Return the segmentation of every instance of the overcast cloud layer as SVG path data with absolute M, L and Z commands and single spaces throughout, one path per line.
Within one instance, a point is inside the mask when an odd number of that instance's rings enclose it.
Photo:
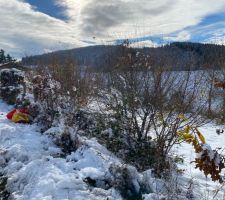
M 1 21 L 0 32 L 0 47 L 19 57 L 26 55 L 36 54 L 56 50 L 91 45 L 86 41 L 94 42 L 98 44 L 117 39 L 130 37 L 133 38 L 148 36 L 164 36 L 165 39 L 172 41 L 183 41 L 190 40 L 198 29 L 198 25 L 208 16 L 225 11 L 225 0 L 219 0 L 216 1 L 212 0 L 142 0 L 94 0 L 54 0 L 55 4 L 64 8 L 64 15 L 69 19 L 65 21 L 51 17 L 47 14 L 41 13 L 24 0 L 0 0 L 0 17 Z M 218 33 L 206 27 L 202 27 L 207 30 L 213 32 L 204 40 L 212 42 L 224 37 L 224 29 L 220 27 Z M 190 28 L 195 26 L 195 30 Z

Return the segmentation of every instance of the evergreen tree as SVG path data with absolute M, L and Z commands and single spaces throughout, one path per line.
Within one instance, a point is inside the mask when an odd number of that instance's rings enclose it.
M 12 58 L 9 54 L 5 55 L 5 52 L 2 48 L 0 51 L 0 64 L 11 63 L 15 62 L 16 60 Z
M 6 62 L 12 62 L 14 60 L 12 58 L 8 53 L 6 57 Z
M 0 64 L 5 63 L 6 58 L 5 57 L 5 53 L 3 49 L 1 49 L 0 52 Z

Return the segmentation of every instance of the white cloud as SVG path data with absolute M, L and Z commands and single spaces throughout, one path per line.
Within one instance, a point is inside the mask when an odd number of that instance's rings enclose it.
M 214 34 L 209 38 L 203 41 L 204 43 L 208 43 L 221 45 L 225 45 L 225 29 L 221 32 L 223 32 L 223 35 L 219 33 L 216 33 Z
M 152 47 L 158 47 L 159 45 L 158 44 L 153 42 L 154 41 L 148 40 L 144 40 L 146 41 L 139 41 L 131 43 L 129 46 L 135 48 Z
M 76 24 L 81 34 L 90 37 L 94 36 L 99 37 L 105 37 L 114 36 L 115 33 L 124 36 L 134 34 L 137 38 L 137 31 L 142 35 L 168 34 L 177 31 L 181 30 L 184 28 L 198 24 L 207 15 L 220 11 L 225 8 L 225 0 L 217 0 L 217 2 L 210 0 L 173 0 L 171 3 L 171 0 L 138 0 L 140 1 L 132 0 L 105 0 L 101 1 L 97 0 L 76 1 L 72 0 L 57 0 L 62 4 L 68 8 L 66 13 L 71 19 L 70 23 L 77 22 Z
M 52 50 L 69 48 L 86 45 L 85 40 L 91 41 L 93 37 L 96 37 L 94 41 L 100 41 L 131 37 L 142 37 L 148 35 L 166 35 L 175 32 L 181 32 L 176 39 L 184 41 L 190 39 L 190 33 L 181 30 L 187 27 L 197 25 L 206 16 L 214 13 L 219 12 L 225 8 L 225 0 L 219 0 L 215 1 L 209 0 L 155 0 L 86 0 L 55 0 L 56 4 L 64 7 L 66 16 L 70 19 L 65 22 L 34 10 L 25 0 L 8 0 L 6 1 L 0 0 L 0 17 L 1 21 L 0 28 L 0 48 L 4 48 L 8 51 L 16 55 L 20 56 L 44 52 L 45 49 Z
M 162 38 L 168 41 L 184 41 L 182 42 L 187 41 L 191 39 L 191 34 L 187 31 L 182 31 L 180 32 L 175 36 L 170 36 Z
M 33 10 L 29 4 L 22 1 L 16 0 L 7 0 L 7 2 L 3 1 L 0 1 L 0 17 L 1 21 L 0 30 L 0 48 L 3 48 L 17 56 L 21 56 L 44 52 L 43 49 L 53 49 L 51 50 L 66 48 L 70 48 L 83 45 L 83 43 L 78 40 L 75 30 L 70 27 L 67 23 L 44 14 Z

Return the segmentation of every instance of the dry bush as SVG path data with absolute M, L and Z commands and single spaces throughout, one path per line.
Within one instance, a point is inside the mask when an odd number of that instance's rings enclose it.
M 161 67 L 155 66 L 148 66 L 149 62 L 145 55 L 130 54 L 128 50 L 128 54 L 123 56 L 119 61 L 116 68 L 109 72 L 102 74 L 106 80 L 103 88 L 99 93 L 99 105 L 105 105 L 102 110 L 103 117 L 100 119 L 99 126 L 102 126 L 102 130 L 106 129 L 106 131 L 99 131 L 100 135 L 97 135 L 102 142 L 106 143 L 108 148 L 128 162 L 133 164 L 142 170 L 152 167 L 156 168 L 156 173 L 159 174 L 165 169 L 170 168 L 170 163 L 168 156 L 173 146 L 179 142 L 178 137 L 176 133 L 186 125 L 191 125 L 200 126 L 205 120 L 199 116 L 205 106 L 205 101 L 199 97 L 200 84 L 199 77 L 193 76 L 192 71 L 182 72 L 172 72 L 166 65 Z M 137 62 L 137 57 L 141 57 L 140 62 Z
M 74 126 L 80 130 L 95 136 L 110 149 L 129 163 L 133 164 L 142 170 L 152 167 L 156 168 L 156 173 L 159 174 L 165 169 L 170 168 L 170 160 L 168 156 L 173 146 L 179 142 L 178 137 L 176 133 L 185 126 L 192 125 L 199 126 L 205 121 L 200 116 L 205 105 L 204 99 L 200 98 L 199 92 L 201 81 L 201 76 L 195 76 L 193 72 L 189 71 L 183 72 L 174 72 L 170 70 L 170 66 L 164 65 L 154 65 L 148 55 L 142 54 L 126 46 L 122 48 L 123 54 L 115 60 L 113 62 L 114 67 L 109 70 L 102 72 L 90 72 L 86 67 L 78 67 L 75 62 L 68 60 L 67 66 L 61 66 L 57 60 L 47 67 L 37 68 L 35 73 L 40 75 L 40 80 L 36 82 L 38 87 L 35 96 L 35 100 L 41 103 L 44 114 L 42 121 L 48 124 L 48 128 L 56 123 L 62 123 L 68 126 Z M 86 107 L 93 100 L 97 101 L 96 106 L 100 105 L 96 113 L 91 113 Z
M 89 72 L 88 68 L 84 67 L 79 67 L 75 64 L 68 61 L 68 65 L 62 66 L 56 62 L 51 65 L 47 66 L 40 66 L 36 68 L 31 72 L 27 75 L 30 83 L 30 90 L 33 94 L 36 105 L 39 104 L 38 108 L 43 115 L 37 119 L 46 125 L 45 129 L 49 128 L 53 125 L 58 123 L 62 123 L 68 126 L 74 126 L 78 121 L 76 118 L 78 113 L 91 101 L 95 92 L 94 86 L 96 81 L 93 74 Z
M 21 94 L 22 95 L 26 94 L 25 93 L 24 74 L 22 71 L 14 68 L 8 68 L 0 70 L 0 92 L 1 98 L 9 104 L 15 105 L 17 97 Z

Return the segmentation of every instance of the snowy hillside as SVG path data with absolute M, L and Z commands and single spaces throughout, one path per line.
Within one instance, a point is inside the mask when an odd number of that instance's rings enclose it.
M 13 199 L 24 200 L 48 200 L 53 199 L 57 200 L 66 199 L 107 199 L 121 199 L 117 192 L 113 189 L 106 190 L 99 188 L 90 189 L 84 181 L 86 177 L 97 178 L 101 179 L 102 177 L 107 175 L 108 166 L 112 163 L 120 162 L 115 159 L 102 147 L 95 142 L 87 141 L 87 144 L 82 146 L 77 152 L 65 158 L 59 158 L 60 150 L 45 136 L 39 133 L 36 125 L 13 124 L 6 119 L 6 111 L 9 111 L 9 107 L 1 102 L 0 105 L 1 114 L 0 119 L 0 138 L 1 158 L 0 156 L 1 171 L 5 176 L 9 177 L 7 187 L 8 191 L 12 194 Z
M 5 116 L 11 107 L 2 102 L 0 102 L 0 159 L 1 166 L 0 171 L 2 175 L 8 177 L 7 185 L 7 189 L 11 194 L 12 199 L 25 200 L 60 200 L 64 199 L 73 200 L 81 200 L 85 199 L 96 200 L 106 199 L 117 200 L 122 198 L 117 190 L 106 183 L 106 179 L 110 182 L 113 178 L 109 169 L 112 164 L 120 166 L 122 165 L 121 161 L 94 140 L 86 140 L 83 138 L 83 143 L 78 150 L 65 158 L 61 157 L 61 150 L 52 143 L 51 139 L 39 132 L 37 125 L 33 125 L 15 124 L 7 120 Z M 185 169 L 184 175 L 178 179 L 184 191 L 193 190 L 193 195 L 198 199 L 223 199 L 224 189 L 219 185 L 204 177 L 203 173 L 189 164 L 195 158 L 195 154 L 189 144 L 182 144 L 182 146 L 177 146 L 175 152 L 176 154 L 184 156 L 184 163 L 179 165 L 179 169 Z M 139 183 L 147 178 L 148 183 L 155 193 L 150 194 L 146 196 L 146 200 L 161 199 L 160 192 L 165 191 L 165 184 L 151 177 L 151 173 L 146 172 L 142 174 L 138 174 L 135 168 L 129 167 L 132 173 L 134 184 L 139 190 Z M 217 135 L 215 126 L 210 125 L 201 129 L 207 140 L 213 147 L 222 147 L 225 142 L 224 135 Z M 92 181 L 97 179 L 97 183 Z M 187 195 L 184 193 L 183 198 Z M 219 191 L 217 195 L 217 188 Z
M 158 180 L 151 177 L 151 172 L 147 170 L 144 174 L 139 174 L 134 167 L 128 166 L 124 164 L 117 158 L 94 140 L 87 140 L 81 137 L 82 143 L 79 149 L 66 157 L 61 157 L 61 150 L 52 143 L 51 139 L 39 132 L 37 125 L 14 124 L 6 119 L 6 113 L 12 108 L 0 101 L 0 171 L 3 177 L 8 177 L 6 188 L 11 195 L 11 199 L 22 200 L 95 200 L 117 200 L 122 199 L 119 193 L 111 184 L 123 179 L 121 174 L 112 176 L 113 170 L 116 172 L 116 166 L 128 170 L 130 181 L 130 188 L 139 191 L 141 183 L 148 184 L 155 193 L 145 195 L 147 200 L 154 199 L 161 199 L 160 190 L 161 192 L 163 183 Z

